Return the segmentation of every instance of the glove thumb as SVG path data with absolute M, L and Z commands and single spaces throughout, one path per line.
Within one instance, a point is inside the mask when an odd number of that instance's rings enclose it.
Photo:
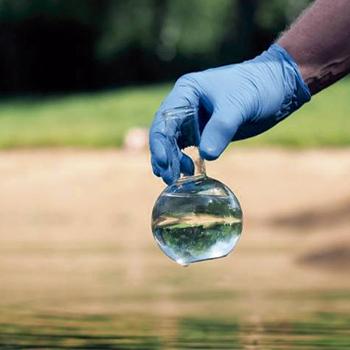
M 242 122 L 242 118 L 240 110 L 237 108 L 232 108 L 232 104 L 229 109 L 222 109 L 216 108 L 204 129 L 201 136 L 200 146 L 199 148 L 201 157 L 207 160 L 214 160 L 218 158 L 232 140 Z

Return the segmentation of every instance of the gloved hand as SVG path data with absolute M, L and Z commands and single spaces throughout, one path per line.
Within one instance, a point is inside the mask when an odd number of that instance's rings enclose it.
M 199 120 L 202 130 L 199 148 L 201 156 L 207 160 L 217 159 L 231 141 L 248 138 L 261 133 L 272 127 L 312 98 L 310 92 L 303 80 L 296 64 L 291 56 L 279 45 L 275 44 L 256 58 L 239 64 L 235 64 L 184 75 L 178 79 L 173 89 L 163 102 L 157 112 L 150 131 L 150 140 L 151 160 L 154 174 L 163 178 L 166 183 L 170 184 L 178 179 L 181 173 L 189 174 L 193 171 L 193 167 L 188 157 L 183 154 L 178 146 L 184 143 L 177 142 L 177 147 L 170 147 L 166 139 L 169 132 L 174 138 L 185 137 L 174 130 L 166 129 L 162 114 L 163 110 L 183 106 L 192 106 L 197 108 Z

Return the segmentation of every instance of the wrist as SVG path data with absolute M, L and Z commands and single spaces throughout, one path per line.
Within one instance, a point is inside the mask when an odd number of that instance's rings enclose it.
M 313 84 L 314 79 L 319 73 L 317 67 L 309 63 L 310 60 L 305 59 L 305 57 L 308 57 L 308 53 L 301 47 L 294 44 L 298 39 L 294 37 L 288 37 L 291 35 L 283 35 L 276 43 L 285 50 L 293 59 L 297 65 L 303 80 L 308 87 L 313 96 L 318 91 Z
M 300 68 L 288 51 L 278 44 L 273 44 L 266 52 L 271 55 L 271 59 L 279 61 L 283 81 L 282 83 L 284 90 L 284 98 L 280 110 L 275 114 L 278 121 L 283 119 L 301 107 L 305 103 L 311 99 L 311 93 L 306 83 L 305 82 Z

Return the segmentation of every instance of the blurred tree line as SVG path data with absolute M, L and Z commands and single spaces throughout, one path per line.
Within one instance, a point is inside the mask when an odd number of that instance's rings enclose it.
M 250 57 L 267 47 L 280 31 L 312 1 L 308 0 L 73 0 L 0 0 L 0 93 L 50 92 L 95 89 L 134 83 L 146 83 L 173 79 L 186 72 L 239 61 Z

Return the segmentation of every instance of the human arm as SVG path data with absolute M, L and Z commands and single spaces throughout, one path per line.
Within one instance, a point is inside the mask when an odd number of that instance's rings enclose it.
M 289 30 L 284 33 L 277 42 L 280 46 L 284 47 L 295 60 L 301 72 L 303 78 L 313 95 L 327 87 L 349 73 L 350 69 L 350 0 L 318 0 L 301 15 L 294 23 Z

